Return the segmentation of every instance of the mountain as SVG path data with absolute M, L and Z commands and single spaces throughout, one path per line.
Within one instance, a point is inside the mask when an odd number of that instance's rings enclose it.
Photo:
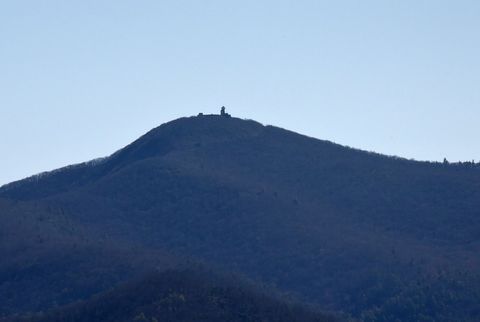
M 257 292 L 224 277 L 220 278 L 213 278 L 211 274 L 199 271 L 168 270 L 164 272 L 151 274 L 139 281 L 131 282 L 115 289 L 96 296 L 87 301 L 81 302 L 59 309 L 25 318 L 10 319 L 19 322 L 89 322 L 93 321 L 114 322 L 126 322 L 130 321 L 149 322 L 163 321 L 167 322 L 194 321 L 207 321 L 212 322 L 219 321 L 263 321 L 290 322 L 295 321 L 314 322 L 334 322 L 332 318 L 306 309 L 300 306 L 286 303 Z
M 365 321 L 424 320 L 471 321 L 480 320 L 480 166 L 472 163 L 449 164 L 414 161 L 357 150 L 248 120 L 214 115 L 204 115 L 180 119 L 161 125 L 109 157 L 68 167 L 9 184 L 0 188 L 0 243 L 0 256 L 8 259 L 0 264 L 0 311 L 9 314 L 46 309 L 88 297 L 141 274 L 152 267 L 166 268 L 186 260 L 199 261 L 220 269 L 239 273 L 323 309 L 343 313 Z

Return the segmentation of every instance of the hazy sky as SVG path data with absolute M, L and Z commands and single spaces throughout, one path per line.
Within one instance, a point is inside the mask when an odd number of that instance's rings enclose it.
M 286 128 L 308 135 L 367 150 L 423 160 L 480 160 L 479 130 L 480 110 L 480 1 L 448 0 L 311 1 L 293 0 L 192 1 L 52 0 L 0 0 L 0 184 L 40 172 L 110 154 L 157 125 L 182 116 L 217 112 L 223 104 L 232 115 Z

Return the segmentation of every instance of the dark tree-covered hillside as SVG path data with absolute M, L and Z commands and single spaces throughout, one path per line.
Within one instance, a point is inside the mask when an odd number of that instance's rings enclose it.
M 334 322 L 335 318 L 310 311 L 300 306 L 273 299 L 236 283 L 232 280 L 223 278 L 216 278 L 203 272 L 169 270 L 161 273 L 151 274 L 147 277 L 137 282 L 132 282 L 116 289 L 96 296 L 89 300 L 41 314 L 34 315 L 30 317 L 5 319 L 5 322 L 100 322 L 160 322 L 203 321 L 214 322 L 235 321 L 308 322 Z
M 71 166 L 0 187 L 0 221 L 0 255 L 8 260 L 0 262 L 0 303 L 10 303 L 0 308 L 6 314 L 43 310 L 90 296 L 140 274 L 150 267 L 165 267 L 179 258 L 202 262 L 222 270 L 237 272 L 325 310 L 340 312 L 365 321 L 476 321 L 480 319 L 480 168 L 477 164 L 420 162 L 366 152 L 307 137 L 278 128 L 240 119 L 206 115 L 179 119 L 156 128 L 111 156 L 92 162 Z M 91 257 L 80 249 L 95 249 Z M 87 272 L 80 283 L 71 282 L 80 279 L 82 270 Z M 53 286 L 45 287 L 45 280 L 50 278 Z

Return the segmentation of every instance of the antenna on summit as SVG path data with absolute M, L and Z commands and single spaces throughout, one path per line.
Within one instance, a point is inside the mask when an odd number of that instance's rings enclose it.
M 225 106 L 222 106 L 221 108 L 220 115 L 224 117 L 231 117 L 231 115 L 227 113 L 226 114 L 226 110 Z

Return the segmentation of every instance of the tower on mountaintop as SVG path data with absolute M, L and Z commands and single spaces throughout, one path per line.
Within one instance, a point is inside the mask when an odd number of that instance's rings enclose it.
M 220 115 L 224 117 L 230 117 L 231 115 L 227 113 L 226 112 L 225 106 L 222 106 L 221 108 Z

